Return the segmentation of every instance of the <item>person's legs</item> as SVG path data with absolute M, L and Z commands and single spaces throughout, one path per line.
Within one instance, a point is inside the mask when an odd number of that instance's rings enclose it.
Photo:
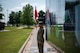
M 40 53 L 40 43 L 38 43 L 38 49 L 39 53 Z
M 38 47 L 39 53 L 43 53 L 43 49 L 44 43 L 40 44 L 42 43 L 38 43 Z
M 43 53 L 43 44 L 41 44 L 40 51 L 42 53 Z

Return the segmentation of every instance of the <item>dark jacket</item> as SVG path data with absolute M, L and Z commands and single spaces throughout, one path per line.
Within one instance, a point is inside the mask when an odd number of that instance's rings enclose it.
M 44 29 L 43 28 L 39 28 L 37 35 L 37 41 L 42 42 L 44 42 L 44 36 L 43 38 L 44 33 Z

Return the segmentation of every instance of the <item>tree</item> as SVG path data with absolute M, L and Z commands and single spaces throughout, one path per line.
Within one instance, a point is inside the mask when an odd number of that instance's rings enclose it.
M 40 10 L 38 14 L 39 14 L 38 20 L 40 21 L 44 21 L 42 22 L 45 23 L 45 12 L 42 10 Z
M 1 3 L 0 6 L 0 12 L 4 11 L 3 10 Z
M 34 21 L 33 20 L 33 7 L 29 4 L 28 4 L 24 7 L 23 8 L 23 12 L 21 16 L 21 23 L 27 25 L 27 26 L 32 25 Z
M 3 9 L 1 4 L 0 3 L 0 30 L 3 30 L 5 27 L 5 23 L 3 22 L 1 22 L 1 19 L 4 19 L 2 18 L 4 15 L 2 12 Z
M 1 13 L 0 13 L 0 19 L 4 19 L 1 17 L 5 15 Z
M 9 23 L 12 24 L 12 27 L 15 23 L 15 12 L 12 11 L 9 15 Z
M 3 9 L 1 3 L 0 6 L 0 19 L 2 19 L 2 16 L 5 16 L 1 13 Z
M 19 26 L 20 22 L 20 18 L 22 13 L 23 12 L 20 11 L 16 12 L 15 18 L 15 22 L 16 26 Z

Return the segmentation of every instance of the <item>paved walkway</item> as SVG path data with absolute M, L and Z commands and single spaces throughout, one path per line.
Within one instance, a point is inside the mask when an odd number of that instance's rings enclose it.
M 37 43 L 37 39 L 36 41 L 37 37 L 37 33 L 38 29 L 34 29 L 30 38 L 24 49 L 22 53 L 40 53 L 38 52 Z M 44 53 L 58 53 L 56 49 L 55 51 L 55 48 L 53 48 L 48 44 L 46 40 L 45 39 L 44 46 Z M 45 35 L 45 34 L 44 33 L 44 35 Z
M 0 32 L 9 32 L 11 30 L 0 30 Z

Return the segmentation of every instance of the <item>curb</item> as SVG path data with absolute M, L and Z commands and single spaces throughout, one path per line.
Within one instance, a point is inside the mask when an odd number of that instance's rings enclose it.
M 33 29 L 26 41 L 24 43 L 19 50 L 18 53 L 23 53 L 23 51 L 28 42 L 29 41 L 34 30 L 35 29 Z
M 55 48 L 58 52 L 59 53 L 65 53 L 65 52 L 61 50 L 61 49 L 51 42 L 49 41 L 47 41 L 49 45 L 50 45 Z

